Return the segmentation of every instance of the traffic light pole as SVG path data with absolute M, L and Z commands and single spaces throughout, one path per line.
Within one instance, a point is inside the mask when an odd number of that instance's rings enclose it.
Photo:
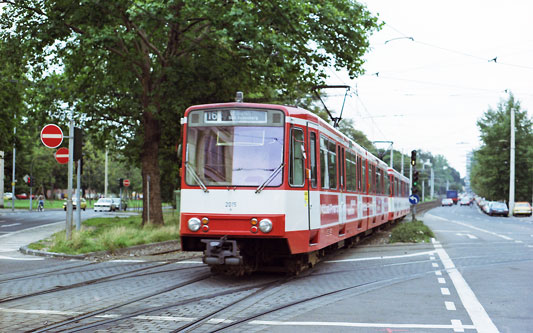
M 76 210 L 77 208 L 76 225 L 76 229 L 78 232 L 81 228 L 81 197 L 80 193 L 81 183 L 81 158 L 77 160 L 77 190 L 76 188 L 77 203 Z
M 67 205 L 66 228 L 66 239 L 71 240 L 73 213 L 73 204 L 72 200 L 73 188 L 73 176 L 74 136 L 74 110 L 75 109 L 71 108 L 70 118 L 69 135 L 69 150 L 68 169 L 68 173 L 67 180 L 68 178 L 67 201 Z

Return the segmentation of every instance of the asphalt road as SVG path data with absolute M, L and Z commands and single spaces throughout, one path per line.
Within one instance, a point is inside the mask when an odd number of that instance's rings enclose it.
M 436 238 L 432 243 L 364 246 L 341 250 L 303 275 L 290 279 L 274 274 L 260 274 L 239 278 L 209 275 L 209 270 L 197 260 L 160 262 L 116 261 L 100 263 L 51 259 L 21 262 L 11 260 L 8 266 L 0 258 L 0 331 L 16 331 L 77 329 L 88 331 L 168 332 L 186 328 L 194 332 L 210 332 L 219 329 L 229 332 L 462 332 L 528 332 L 533 325 L 533 309 L 531 281 L 533 274 L 533 218 L 487 217 L 475 207 L 438 207 L 425 214 L 422 220 L 434 230 Z M 52 325 L 60 322 L 65 325 L 54 329 Z

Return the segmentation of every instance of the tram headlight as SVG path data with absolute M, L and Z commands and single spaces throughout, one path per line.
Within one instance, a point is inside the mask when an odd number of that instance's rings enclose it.
M 259 229 L 264 233 L 269 233 L 272 229 L 272 222 L 268 219 L 264 219 L 259 222 Z
M 201 226 L 202 223 L 201 222 L 198 218 L 194 217 L 188 220 L 188 226 L 189 230 L 195 232 L 199 230 Z

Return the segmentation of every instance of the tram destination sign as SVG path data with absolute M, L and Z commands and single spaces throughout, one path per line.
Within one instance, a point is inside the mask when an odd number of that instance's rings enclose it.
M 267 123 L 268 119 L 266 111 L 250 110 L 217 110 L 213 111 L 205 111 L 205 122 L 208 123 Z

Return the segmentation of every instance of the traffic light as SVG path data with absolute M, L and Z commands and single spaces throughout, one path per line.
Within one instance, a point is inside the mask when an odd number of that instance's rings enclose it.
M 121 178 L 119 180 L 119 186 L 121 189 L 124 185 L 123 184 L 123 180 L 125 179 Z
M 418 187 L 419 174 L 418 170 L 414 169 L 413 171 L 412 186 L 412 194 L 417 194 L 418 192 L 418 190 L 417 185 Z
M 27 184 L 30 186 L 28 187 L 32 187 L 33 185 L 33 179 L 32 177 L 28 177 Z
M 81 128 L 74 127 L 74 145 L 73 160 L 76 161 L 80 160 L 82 158 L 83 138 L 83 132 Z
M 416 150 L 412 150 L 411 155 L 411 165 L 414 166 L 416 165 L 416 154 L 417 154 Z

